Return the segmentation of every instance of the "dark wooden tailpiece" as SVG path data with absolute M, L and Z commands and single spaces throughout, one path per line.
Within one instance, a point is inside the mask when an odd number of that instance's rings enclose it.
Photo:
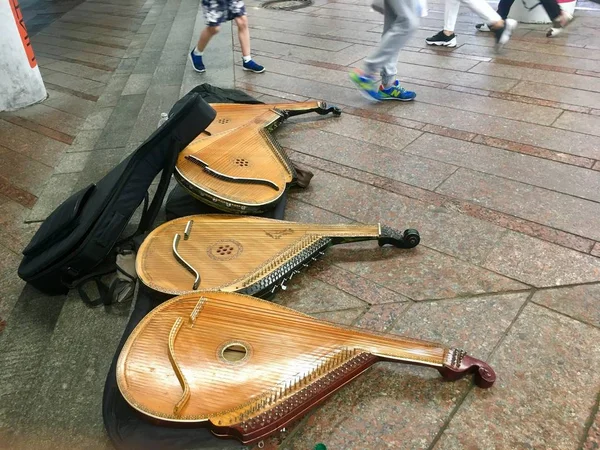
M 470 373 L 475 373 L 474 381 L 477 386 L 481 388 L 488 388 L 492 386 L 496 379 L 496 375 L 493 369 L 487 363 L 467 355 L 465 355 L 462 359 L 460 366 L 458 368 L 444 367 L 438 369 L 444 379 L 450 381 L 454 381 L 459 379 Z

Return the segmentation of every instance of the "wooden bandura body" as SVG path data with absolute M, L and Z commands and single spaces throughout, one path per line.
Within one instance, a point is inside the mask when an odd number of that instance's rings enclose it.
M 285 282 L 318 257 L 331 245 L 355 241 L 378 240 L 380 245 L 388 244 L 410 249 L 419 243 L 419 234 L 415 229 L 400 233 L 381 225 L 331 224 L 327 225 L 299 223 L 254 217 L 225 215 L 199 215 L 175 219 L 158 227 L 149 234 L 141 245 L 136 258 L 136 270 L 141 282 L 152 290 L 171 295 L 179 295 L 199 290 L 216 290 L 242 293 L 262 297 L 274 293 L 277 288 L 285 288 Z
M 475 382 L 481 387 L 489 387 L 495 382 L 495 372 L 488 365 L 467 355 L 462 350 L 445 347 L 439 344 L 393 335 L 378 334 L 325 322 L 275 304 L 244 295 L 221 292 L 207 292 L 184 295 L 165 302 L 147 315 L 133 331 L 123 348 L 117 363 L 117 378 L 119 389 L 128 403 L 143 414 L 167 422 L 206 422 L 216 436 L 235 438 L 245 443 L 253 443 L 286 426 L 378 361 L 385 360 L 435 367 L 449 381 L 475 371 Z
M 328 107 L 324 102 L 255 105 L 225 104 L 210 104 L 217 112 L 216 118 L 205 132 L 199 136 L 179 154 L 174 177 L 194 197 L 223 211 L 244 214 L 257 214 L 268 210 L 281 198 L 287 187 L 296 181 L 296 173 L 294 167 L 271 133 L 280 123 L 290 116 L 315 112 L 324 115 L 331 112 L 335 115 L 342 114 L 338 108 Z

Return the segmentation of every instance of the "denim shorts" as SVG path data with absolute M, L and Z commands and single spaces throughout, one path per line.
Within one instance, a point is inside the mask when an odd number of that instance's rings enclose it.
M 244 16 L 246 13 L 245 5 L 243 0 L 202 0 L 202 4 L 206 26 L 217 26 L 224 22 L 233 20 L 234 18 Z

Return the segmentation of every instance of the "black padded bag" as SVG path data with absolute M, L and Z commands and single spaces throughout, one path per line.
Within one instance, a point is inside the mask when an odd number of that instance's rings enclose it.
M 214 120 L 216 113 L 197 93 L 190 92 L 176 104 L 169 119 L 150 136 L 139 148 L 95 184 L 91 184 L 71 196 L 48 216 L 23 252 L 24 257 L 18 269 L 18 276 L 44 293 L 52 295 L 65 294 L 80 281 L 94 273 L 102 263 L 116 259 L 113 249 L 132 216 L 141 203 L 146 200 L 145 206 L 136 234 L 143 233 L 151 227 L 162 204 L 179 153 Z M 161 179 L 149 209 L 147 203 L 148 189 L 156 177 L 162 171 Z

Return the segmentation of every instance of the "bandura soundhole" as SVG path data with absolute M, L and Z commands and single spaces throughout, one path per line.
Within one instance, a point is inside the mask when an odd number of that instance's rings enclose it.
M 221 292 L 205 292 L 177 297 L 162 304 L 148 314 L 133 331 L 119 355 L 116 372 L 119 389 L 128 403 L 143 414 L 165 422 L 205 422 L 216 436 L 236 438 L 244 443 L 253 443 L 277 431 L 298 419 L 378 361 L 393 361 L 436 368 L 446 380 L 455 380 L 469 373 L 475 373 L 475 383 L 482 388 L 490 387 L 495 382 L 495 373 L 489 365 L 468 355 L 464 351 L 435 343 L 396 335 L 375 333 L 322 321 L 273 303 L 243 295 Z
M 241 158 L 238 158 L 234 159 L 234 164 L 235 164 L 241 167 L 248 167 L 249 165 L 249 161 L 245 159 Z
M 238 242 L 234 240 L 223 240 L 217 242 L 210 247 L 209 246 L 208 252 L 209 256 L 213 259 L 231 260 L 237 258 L 241 254 L 243 250 L 243 246 Z

